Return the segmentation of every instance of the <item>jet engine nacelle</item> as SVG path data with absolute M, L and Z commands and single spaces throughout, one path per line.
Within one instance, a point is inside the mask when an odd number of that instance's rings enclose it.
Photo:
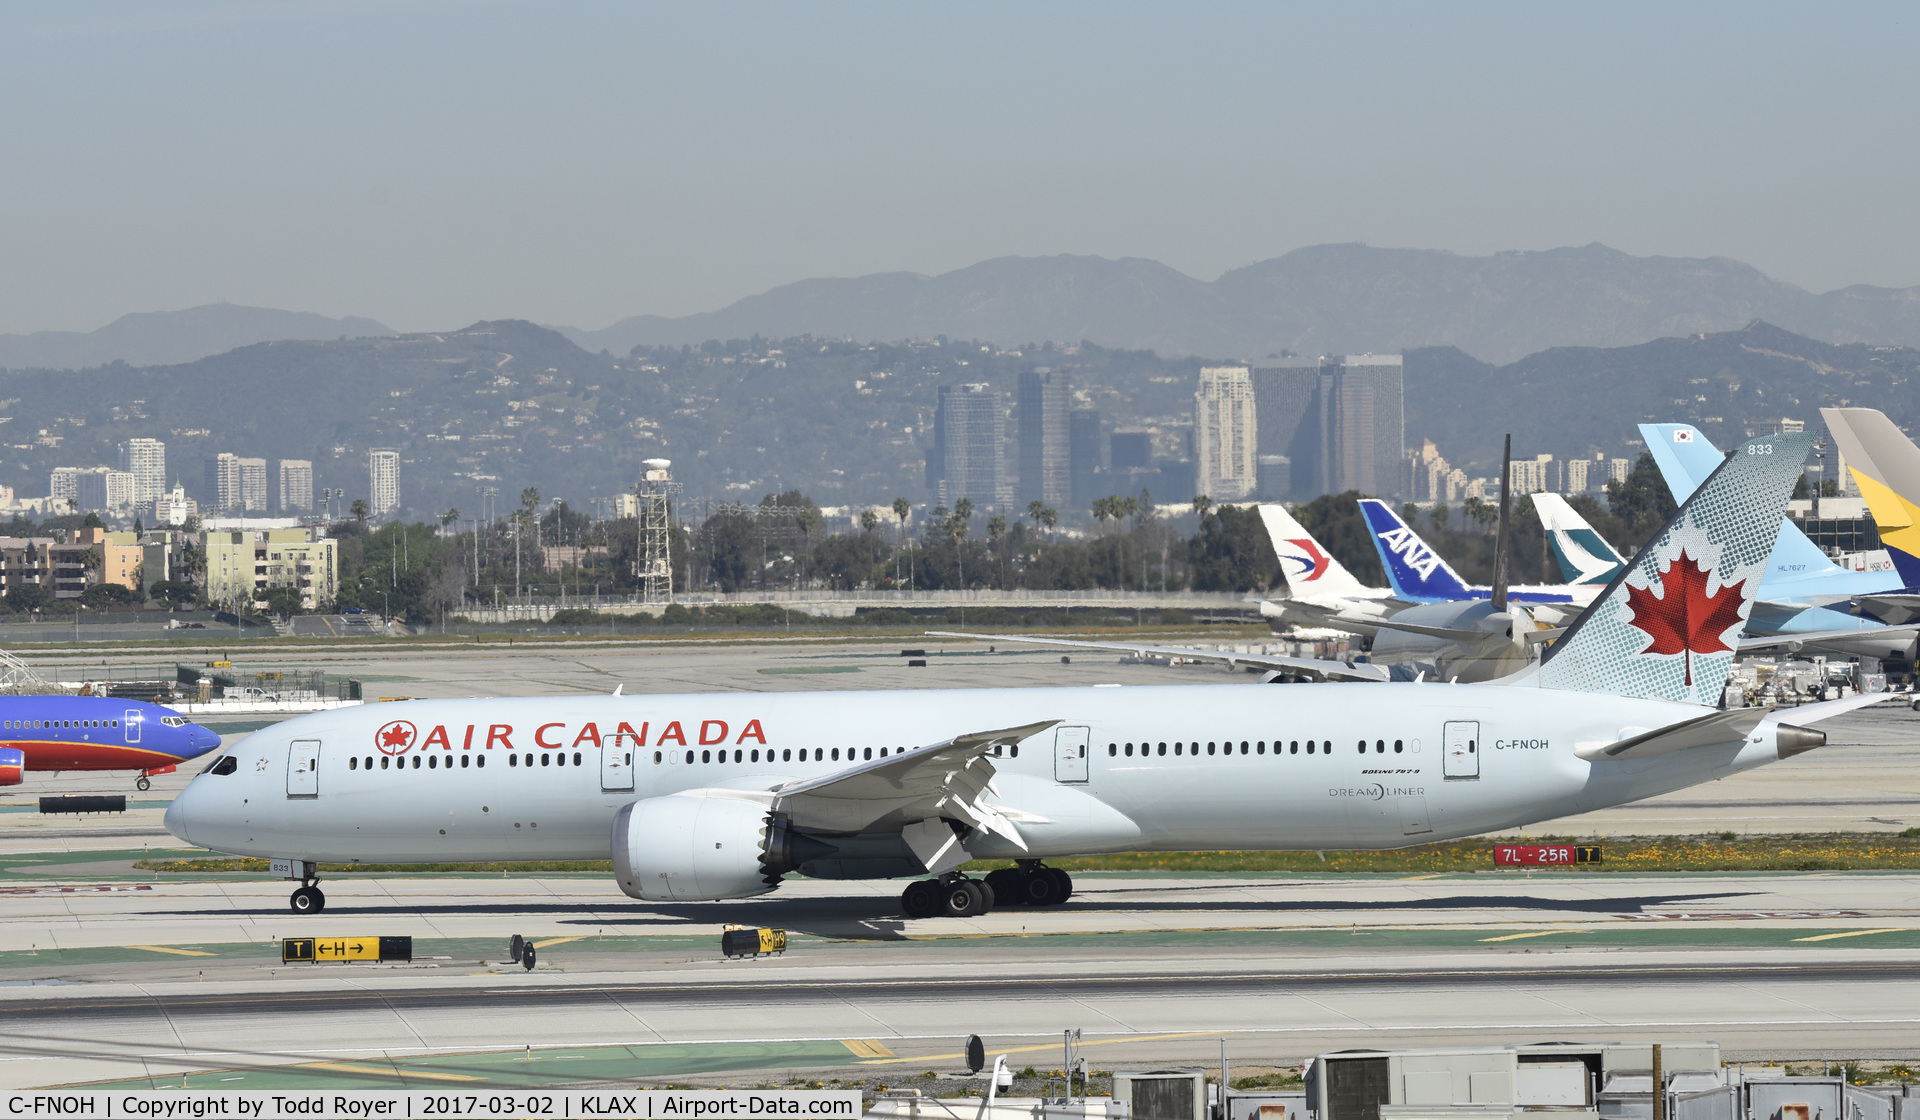
M 790 832 L 785 821 L 756 802 L 692 793 L 644 799 L 621 808 L 612 825 L 612 856 L 618 884 L 626 895 L 648 901 L 709 901 L 749 897 L 769 892 L 778 885 L 781 875 L 809 859 L 833 851 L 827 844 Z
M 16 748 L 0 748 L 0 786 L 20 785 L 24 779 L 25 763 L 24 751 Z

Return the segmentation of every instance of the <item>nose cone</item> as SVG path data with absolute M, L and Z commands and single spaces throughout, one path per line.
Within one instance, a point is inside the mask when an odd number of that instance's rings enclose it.
M 187 726 L 189 757 L 196 757 L 220 746 L 221 738 L 219 734 L 203 726 L 191 724 Z
M 187 789 L 182 789 L 169 805 L 163 817 L 163 825 L 171 835 L 186 843 L 192 843 L 187 831 L 187 815 L 185 803 L 191 794 L 192 782 Z

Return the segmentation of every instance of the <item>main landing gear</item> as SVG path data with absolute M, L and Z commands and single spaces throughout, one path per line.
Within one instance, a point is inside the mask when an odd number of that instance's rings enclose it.
M 315 881 L 302 886 L 294 890 L 290 898 L 290 908 L 294 913 L 302 915 L 318 913 L 325 909 L 325 897 Z
M 1059 869 L 1044 867 L 1036 860 L 1026 860 L 1016 867 L 997 870 L 988 874 L 983 881 L 965 878 L 957 873 L 909 884 L 901 896 L 901 906 L 908 918 L 926 918 L 938 916 L 961 917 L 985 914 L 998 906 L 1052 906 L 1065 902 L 1072 892 L 1071 876 Z

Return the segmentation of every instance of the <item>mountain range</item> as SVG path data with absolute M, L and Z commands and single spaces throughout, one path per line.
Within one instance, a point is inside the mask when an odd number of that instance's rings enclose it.
M 1381 352 L 1445 345 L 1497 364 L 1559 346 L 1618 347 L 1664 337 L 1730 330 L 1759 319 L 1825 342 L 1920 345 L 1920 290 L 1857 286 L 1815 294 L 1726 258 L 1636 257 L 1601 245 L 1470 257 L 1447 252 L 1338 244 L 1307 247 L 1203 281 L 1151 260 L 1070 256 L 998 258 L 933 277 L 899 271 L 845 279 L 808 279 L 740 300 L 724 309 L 681 317 L 633 316 L 597 332 L 557 327 L 585 349 L 625 353 L 637 345 L 686 345 L 714 339 L 781 338 L 801 335 L 886 340 L 945 337 L 990 340 L 1006 346 L 1049 341 L 1258 361 L 1270 355 Z
M 137 366 L 166 365 L 192 361 L 259 342 L 389 336 L 395 332 L 375 320 L 360 317 L 332 318 L 318 314 L 218 303 L 176 311 L 127 314 L 98 329 L 89 332 L 41 331 L 25 334 L 0 334 L 0 368 L 84 369 L 118 361 Z

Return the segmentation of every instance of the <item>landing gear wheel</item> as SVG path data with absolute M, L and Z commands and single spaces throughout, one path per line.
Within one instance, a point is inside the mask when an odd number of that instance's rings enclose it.
M 152 783 L 148 777 L 143 775 L 136 780 L 136 789 L 143 792 L 150 790 Z
M 1055 881 L 1057 893 L 1055 905 L 1063 904 L 1070 898 L 1073 892 L 1073 885 L 1070 875 L 1063 870 L 1056 868 L 1046 868 L 1045 870 Z
M 520 962 L 524 970 L 530 971 L 534 969 L 538 952 L 533 944 L 529 943 L 523 947 Z
M 947 917 L 963 917 L 983 914 L 991 910 L 993 899 L 990 890 L 985 884 L 975 880 L 960 879 L 949 882 L 944 887 L 941 894 L 942 909 Z
M 290 900 L 290 907 L 294 913 L 304 915 L 323 911 L 325 906 L 324 894 L 315 886 L 303 886 L 293 891 Z
M 1023 873 L 1017 869 L 1005 868 L 988 873 L 983 882 L 992 890 L 996 900 L 995 905 L 1018 905 L 1024 901 L 1022 887 L 1024 879 Z
M 941 885 L 933 879 L 913 882 L 903 892 L 901 899 L 902 911 L 910 918 L 929 918 L 941 913 Z
M 1036 866 L 1024 875 L 1021 892 L 1022 899 L 1028 906 L 1043 907 L 1055 905 L 1062 901 L 1060 883 L 1055 877 L 1054 869 Z

